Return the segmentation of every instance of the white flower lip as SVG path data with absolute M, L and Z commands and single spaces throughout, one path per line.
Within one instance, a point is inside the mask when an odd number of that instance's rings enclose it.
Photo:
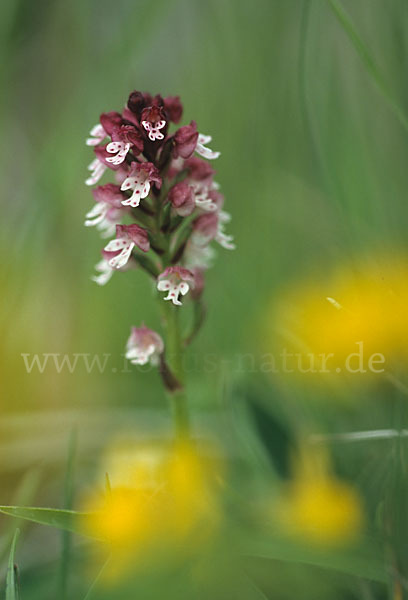
M 100 162 L 98 158 L 95 158 L 88 167 L 88 170 L 92 171 L 91 176 L 84 183 L 89 186 L 96 184 L 100 180 L 107 168 L 102 162 Z
M 107 135 L 106 131 L 105 130 L 102 125 L 98 123 L 90 130 L 90 137 L 86 139 L 86 145 L 91 146 L 95 146 L 102 142 L 103 140 Z
M 163 133 L 161 133 L 160 129 L 164 128 L 166 124 L 166 120 L 162 120 L 157 122 L 154 126 L 148 121 L 142 121 L 143 128 L 148 132 L 148 136 L 151 141 L 160 140 L 164 139 L 164 137 Z
M 212 137 L 204 134 L 199 134 L 195 151 L 204 158 L 211 160 L 217 159 L 221 153 L 217 151 L 213 151 L 204 145 L 212 141 Z
M 120 250 L 122 251 L 120 253 L 109 260 L 109 265 L 114 269 L 119 269 L 126 265 L 130 257 L 135 244 L 135 243 L 124 237 L 112 240 L 105 246 L 104 250 L 108 252 L 114 252 Z
M 164 300 L 170 300 L 174 305 L 181 306 L 182 304 L 179 298 L 180 293 L 183 296 L 187 294 L 190 288 L 189 284 L 184 281 L 180 281 L 178 277 L 172 276 L 168 279 L 163 279 L 158 282 L 157 287 L 158 291 L 167 291 L 168 293 Z

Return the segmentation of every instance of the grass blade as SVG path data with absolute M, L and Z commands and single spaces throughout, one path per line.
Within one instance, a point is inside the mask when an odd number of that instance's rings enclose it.
M 291 543 L 286 540 L 263 539 L 254 542 L 245 554 L 249 559 L 267 559 L 311 565 L 355 576 L 364 579 L 384 583 L 388 582 L 388 577 L 385 566 L 382 551 L 373 544 L 368 543 L 354 550 L 331 552 L 310 547 L 306 547 Z
M 6 589 L 5 600 L 18 600 L 19 598 L 17 576 L 16 578 L 15 557 L 16 546 L 20 531 L 16 529 L 12 542 L 9 558 L 7 574 L 6 581 Z
M 49 526 L 73 533 L 83 535 L 83 529 L 81 525 L 81 520 L 87 516 L 86 513 L 68 510 L 32 507 L 8 506 L 1 505 L 0 508 L 1 513 L 38 524 Z

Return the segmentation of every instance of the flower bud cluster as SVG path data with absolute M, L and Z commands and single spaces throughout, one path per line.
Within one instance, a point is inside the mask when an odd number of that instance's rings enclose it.
M 204 271 L 208 268 L 213 257 L 212 241 L 228 249 L 234 249 L 232 237 L 223 230 L 230 217 L 223 209 L 224 200 L 214 179 L 215 172 L 207 160 L 217 159 L 219 154 L 208 147 L 212 137 L 199 133 L 194 121 L 171 132 L 171 125 L 180 123 L 183 110 L 179 97 L 164 97 L 135 91 L 130 94 L 126 105 L 121 113 L 113 111 L 101 114 L 98 124 L 93 127 L 86 142 L 93 150 L 95 156 L 88 168 L 91 173 L 85 183 L 93 187 L 95 204 L 86 215 L 85 226 L 96 226 L 104 238 L 114 237 L 102 248 L 102 259 L 95 267 L 98 273 L 92 279 L 99 285 L 106 285 L 115 271 L 123 271 L 139 267 L 155 278 L 158 291 L 167 293 L 162 297 L 176 306 L 182 306 L 181 299 L 191 290 L 192 301 L 198 301 L 204 288 Z M 163 353 L 163 344 L 158 334 L 144 327 L 133 329 L 128 344 L 129 359 L 136 364 L 143 364 Z M 108 172 L 115 180 L 102 184 L 98 183 Z

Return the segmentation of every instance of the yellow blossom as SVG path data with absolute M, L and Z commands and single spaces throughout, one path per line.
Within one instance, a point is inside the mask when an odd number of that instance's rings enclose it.
M 279 351 L 284 347 L 288 357 L 284 368 L 279 361 L 276 370 L 281 373 L 308 374 L 329 374 L 359 373 L 368 374 L 385 372 L 387 366 L 407 360 L 408 318 L 406 308 L 408 304 L 408 259 L 382 258 L 364 263 L 360 261 L 346 265 L 293 286 L 283 294 L 275 304 L 270 322 L 272 326 L 269 340 L 273 339 L 272 344 L 275 356 L 279 356 Z
M 193 528 L 195 523 L 205 519 L 208 527 L 204 532 L 206 536 L 209 531 L 208 526 L 211 530 L 218 520 L 214 491 L 214 479 L 210 486 L 209 483 L 213 477 L 210 472 L 210 465 L 194 452 L 189 444 L 181 443 L 169 457 L 164 469 L 167 482 L 167 488 L 173 500 L 173 513 L 170 525 L 177 534 L 186 534 Z
M 142 445 L 120 441 L 107 451 L 102 469 L 107 472 L 110 484 L 105 493 L 91 494 L 84 503 L 83 509 L 86 514 L 83 525 L 85 533 L 106 542 L 112 554 L 111 567 L 107 575 L 114 578 L 133 565 L 143 564 L 176 549 L 180 551 L 203 541 L 215 530 L 219 517 L 219 512 L 213 474 L 208 459 L 199 453 L 192 443 L 185 442 L 169 447 L 163 444 Z
M 134 546 L 135 539 L 140 543 L 148 538 L 149 532 L 149 522 L 153 513 L 149 496 L 140 490 L 134 488 L 118 487 L 106 492 L 106 494 L 96 496 L 88 500 L 87 507 L 89 512 L 84 523 L 86 532 L 91 536 L 108 542 L 113 549 L 127 549 Z
M 361 500 L 355 489 L 347 483 L 339 479 L 330 472 L 326 454 L 322 457 L 312 453 L 295 469 L 295 476 L 282 495 L 275 507 L 275 516 L 284 532 L 306 542 L 322 546 L 336 546 L 352 542 L 360 533 L 363 522 L 363 512 Z

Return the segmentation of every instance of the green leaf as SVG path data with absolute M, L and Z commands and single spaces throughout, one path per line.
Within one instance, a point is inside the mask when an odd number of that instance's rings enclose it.
M 16 529 L 13 539 L 12 543 L 9 557 L 7 574 L 6 579 L 6 591 L 5 600 L 18 600 L 19 596 L 18 589 L 18 584 L 16 576 L 15 561 L 15 556 L 16 546 L 20 531 Z
M 87 514 L 71 510 L 67 510 L 32 507 L 8 506 L 0 505 L 0 512 L 7 515 L 26 520 L 39 524 L 54 527 L 63 530 L 83 535 L 84 533 L 81 524 L 82 518 L 86 518 Z
M 250 544 L 245 554 L 249 559 L 266 559 L 305 564 L 332 570 L 370 580 L 383 583 L 388 581 L 383 555 L 381 550 L 373 540 L 363 542 L 356 548 L 339 549 L 339 551 L 316 548 L 312 546 L 299 545 L 285 539 L 270 538 L 257 540 Z

